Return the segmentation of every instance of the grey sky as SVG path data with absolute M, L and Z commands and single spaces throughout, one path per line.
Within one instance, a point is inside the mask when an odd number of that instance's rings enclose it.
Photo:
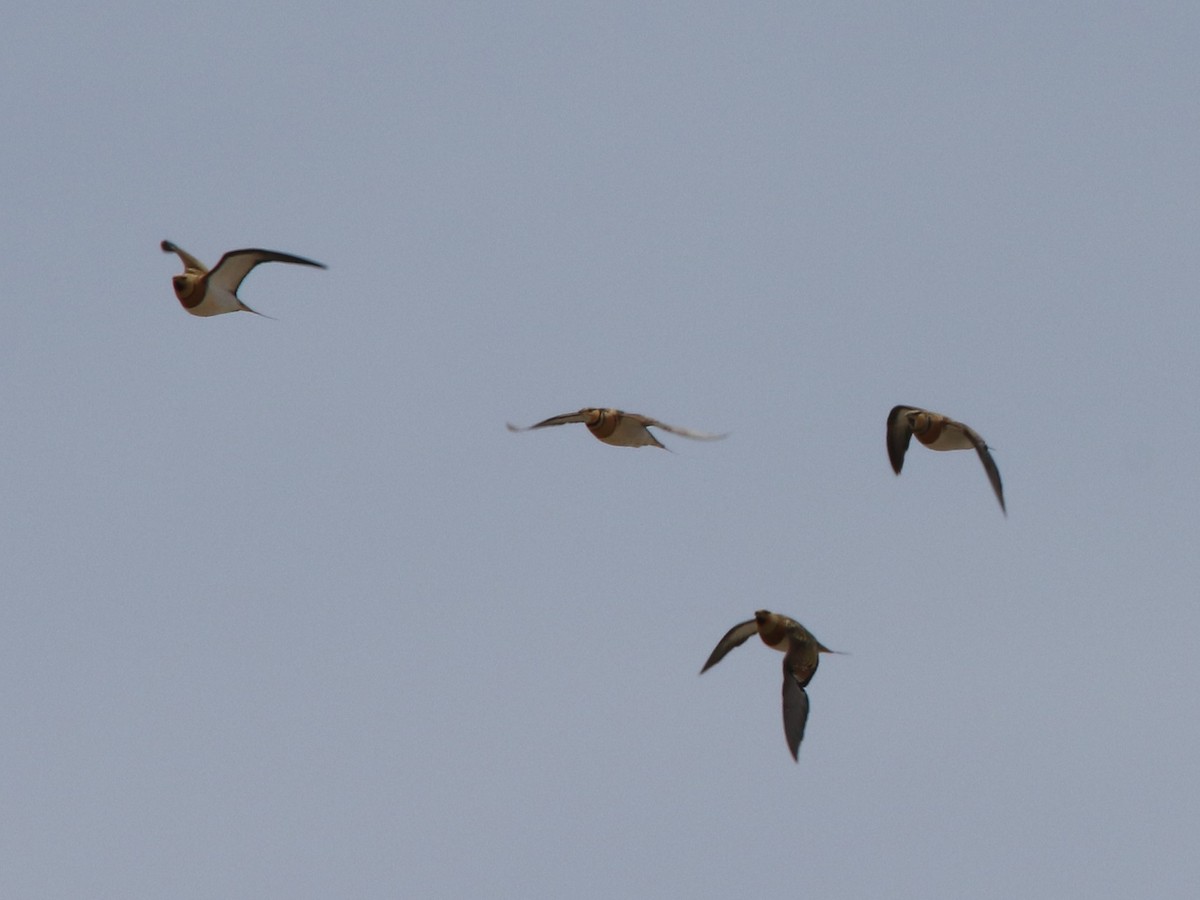
M 1200 489 L 1188 452 L 1197 445 L 1200 9 L 1186 4 L 403 3 L 396 7 L 311 4 L 11 4 L 0 27 L 0 237 L 3 532 L 0 536 L 0 893 L 12 898 L 247 897 L 1194 897 L 1200 888 L 1196 639 Z M 700 679 L 698 670 L 724 631 L 763 607 L 795 617 L 842 655 L 822 658 L 798 765 L 786 750 L 779 711 L 780 656 L 752 640 Z M 164 237 L 212 264 L 228 249 L 260 246 L 325 262 L 328 271 L 274 264 L 255 270 L 240 294 L 265 315 L 193 319 L 173 299 Z M 975 454 L 911 450 L 900 478 L 888 467 L 883 424 L 893 404 L 925 406 L 968 422 L 992 445 L 1009 507 L 1003 518 Z M 514 436 L 504 429 L 589 405 L 614 406 L 731 437 L 708 445 L 664 434 L 670 452 L 604 447 L 578 425 Z

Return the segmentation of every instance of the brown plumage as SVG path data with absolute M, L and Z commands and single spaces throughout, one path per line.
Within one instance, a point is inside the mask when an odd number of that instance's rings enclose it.
M 1004 514 L 1007 515 L 1000 474 L 986 443 L 980 435 L 968 426 L 941 414 L 909 406 L 899 405 L 891 410 L 887 422 L 887 448 L 892 466 L 896 474 L 900 474 L 911 437 L 915 435 L 922 444 L 933 450 L 944 451 L 975 448 Z
M 224 254 L 213 269 L 209 270 L 197 259 L 171 242 L 164 240 L 160 245 L 163 253 L 177 253 L 184 265 L 184 272 L 172 278 L 174 293 L 186 311 L 193 315 L 204 317 L 239 311 L 262 315 L 244 304 L 237 296 L 239 286 L 254 267 L 265 262 L 283 262 L 326 269 L 323 264 L 299 257 L 273 251 L 257 249 L 234 250 Z
M 666 449 L 647 428 L 652 427 L 695 440 L 714 440 L 725 438 L 727 434 L 711 434 L 669 425 L 646 416 L 610 408 L 584 408 L 577 412 L 555 416 L 524 428 L 507 423 L 509 431 L 519 432 L 572 423 L 584 423 L 596 438 L 609 445 L 630 447 L 653 446 Z
M 798 750 L 803 737 L 809 710 L 809 701 L 805 689 L 818 668 L 820 654 L 837 652 L 825 647 L 800 623 L 786 616 L 759 609 L 754 619 L 740 623 L 728 631 L 718 643 L 701 670 L 701 675 L 722 660 L 729 651 L 742 644 L 756 632 L 766 645 L 784 653 L 782 698 L 784 730 L 789 751 L 798 761 Z

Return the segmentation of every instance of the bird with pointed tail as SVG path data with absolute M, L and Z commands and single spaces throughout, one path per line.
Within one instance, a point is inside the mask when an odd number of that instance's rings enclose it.
M 584 408 L 577 412 L 555 416 L 527 427 L 519 427 L 507 422 L 507 428 L 514 433 L 572 423 L 584 423 L 595 437 L 606 444 L 629 447 L 652 446 L 667 449 L 647 428 L 653 427 L 694 440 L 709 441 L 723 439 L 728 434 L 713 434 L 672 426 L 646 416 L 610 408 Z
M 176 253 L 183 262 L 185 272 L 172 278 L 175 294 L 186 311 L 193 315 L 205 317 L 240 311 L 263 315 L 245 305 L 237 295 L 237 290 L 252 269 L 263 262 L 282 262 L 326 269 L 325 265 L 308 259 L 279 252 L 259 249 L 241 249 L 225 253 L 212 270 L 208 270 L 199 260 L 169 241 L 164 240 L 160 243 L 163 253 Z
M 906 453 L 913 435 L 924 445 L 932 450 L 945 451 L 975 448 L 978 454 L 994 492 L 1005 515 L 1006 509 L 1000 474 L 984 439 L 969 426 L 941 414 L 910 406 L 898 405 L 891 410 L 887 422 L 887 449 L 892 466 L 896 474 L 900 474 Z
M 838 653 L 824 646 L 800 623 L 790 617 L 760 609 L 753 619 L 734 626 L 721 639 L 701 670 L 701 675 L 722 660 L 732 649 L 741 645 L 756 632 L 767 646 L 784 653 L 782 697 L 783 723 L 787 744 L 793 758 L 798 761 L 798 750 L 804 734 L 809 711 L 809 700 L 805 689 L 818 669 L 820 653 Z

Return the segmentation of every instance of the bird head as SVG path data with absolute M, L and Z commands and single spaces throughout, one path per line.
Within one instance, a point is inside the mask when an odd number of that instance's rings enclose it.
M 173 289 L 177 297 L 180 301 L 186 301 L 196 290 L 197 284 L 202 276 L 193 272 L 189 271 L 182 274 L 177 275 L 172 278 Z

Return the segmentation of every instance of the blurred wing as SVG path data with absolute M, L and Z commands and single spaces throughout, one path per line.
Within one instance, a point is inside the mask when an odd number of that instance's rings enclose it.
M 964 433 L 974 446 L 984 467 L 991 485 L 1005 515 L 1006 515 L 1006 507 L 1003 495 L 1001 478 L 996 465 L 985 442 L 979 434 L 967 426 L 963 426 Z
M 264 262 L 282 262 L 321 268 L 327 268 L 323 264 L 303 258 L 278 252 L 258 249 L 244 249 L 227 252 L 209 274 L 209 283 L 235 295 L 240 285 L 253 268 Z
M 758 627 L 755 619 L 736 625 L 725 634 L 715 648 L 701 670 L 702 674 L 721 660 L 731 650 L 742 644 L 751 636 L 757 633 Z
M 887 447 L 890 461 L 895 473 L 900 474 L 906 452 L 909 446 L 912 435 L 912 431 L 905 414 L 917 409 L 909 406 L 898 405 L 891 410 L 887 422 Z
M 789 749 L 794 759 L 798 760 L 798 750 L 804 735 L 809 709 L 809 700 L 805 690 L 793 675 L 785 658 L 783 670 L 782 707 L 785 735 Z
M 584 409 L 575 413 L 558 415 L 544 420 L 528 427 L 519 427 L 510 423 L 506 423 L 508 430 L 515 432 L 522 432 L 552 426 L 574 423 L 583 423 L 587 421 L 587 414 L 590 410 Z
M 203 272 L 207 271 L 205 266 L 197 259 L 169 241 L 163 240 L 160 245 L 160 247 L 164 253 L 173 253 L 179 256 L 184 264 L 185 268 L 193 268 Z
M 702 432 L 670 425 L 646 416 L 636 414 L 624 413 L 627 417 L 637 420 L 645 427 L 656 427 L 668 432 L 695 440 L 708 441 L 724 439 L 729 433 L 722 433 L 718 434 Z

